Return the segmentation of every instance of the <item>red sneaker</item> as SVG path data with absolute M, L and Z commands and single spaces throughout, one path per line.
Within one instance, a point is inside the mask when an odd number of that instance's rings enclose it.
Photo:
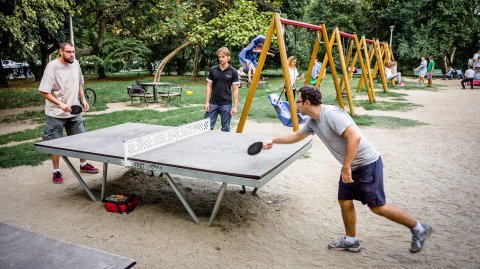
M 82 166 L 80 166 L 80 172 L 89 173 L 98 173 L 99 171 L 98 169 L 88 163 L 86 165 Z
M 53 175 L 53 183 L 55 184 L 59 184 L 63 183 L 63 179 L 62 175 L 60 171 L 56 171 L 58 172 L 54 172 Z

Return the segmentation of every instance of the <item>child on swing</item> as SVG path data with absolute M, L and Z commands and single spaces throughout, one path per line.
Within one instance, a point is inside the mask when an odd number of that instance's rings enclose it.
M 240 76 L 245 76 L 244 70 L 248 71 L 248 84 L 251 84 L 251 79 L 256 68 L 258 63 L 256 59 L 258 55 L 262 50 L 266 37 L 261 35 L 260 35 L 255 38 L 240 52 L 239 57 L 240 67 L 238 71 Z M 267 52 L 268 55 L 273 56 L 275 55 L 273 53 Z

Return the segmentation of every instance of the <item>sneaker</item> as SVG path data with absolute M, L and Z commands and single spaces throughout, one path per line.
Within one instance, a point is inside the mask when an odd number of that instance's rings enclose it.
M 53 175 L 53 183 L 55 184 L 59 184 L 63 183 L 63 179 L 62 175 L 60 171 L 56 171 L 58 172 L 54 172 Z
M 404 86 L 404 82 L 401 82 L 396 85 L 400 86 Z
M 80 166 L 80 171 L 86 173 L 98 173 L 99 171 L 98 169 L 88 163 L 86 165 L 82 166 Z
M 341 237 L 338 242 L 334 242 L 328 245 L 329 250 L 330 249 L 337 250 L 343 250 L 356 253 L 361 251 L 360 244 L 358 240 L 353 243 L 350 243 L 345 240 L 345 237 Z
M 420 233 L 413 233 L 412 231 L 412 238 L 410 250 L 411 253 L 416 253 L 421 251 L 425 243 L 430 236 L 433 230 L 431 226 L 425 223 L 420 224 L 424 227 L 424 231 Z
M 416 84 L 416 87 L 420 87 L 420 84 Z

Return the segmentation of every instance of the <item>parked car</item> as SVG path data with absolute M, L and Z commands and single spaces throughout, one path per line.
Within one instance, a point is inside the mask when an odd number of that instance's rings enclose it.
M 22 66 L 19 65 L 19 64 L 11 60 L 2 60 L 2 61 L 3 68 L 10 69 L 14 69 Z

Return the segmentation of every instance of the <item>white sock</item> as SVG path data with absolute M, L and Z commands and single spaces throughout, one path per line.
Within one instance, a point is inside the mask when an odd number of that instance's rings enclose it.
M 54 168 L 53 173 L 57 172 L 61 172 L 60 169 L 55 169 Z
M 412 232 L 416 233 L 420 233 L 425 231 L 424 227 L 423 226 L 420 222 L 417 221 L 417 223 L 415 227 L 411 229 L 412 231 Z
M 346 235 L 345 237 L 345 241 L 352 244 L 356 242 L 357 240 L 357 238 L 355 237 L 350 237 Z
M 83 167 L 84 166 L 88 163 L 86 162 L 81 162 L 80 165 L 81 166 Z

